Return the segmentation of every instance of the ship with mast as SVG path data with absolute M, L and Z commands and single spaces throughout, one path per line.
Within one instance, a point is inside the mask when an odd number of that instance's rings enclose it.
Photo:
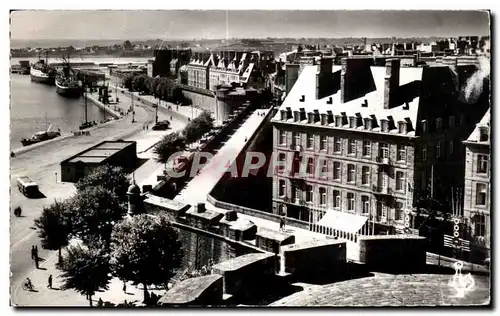
M 94 121 L 88 121 L 88 116 L 87 97 L 87 87 L 88 86 L 84 85 L 84 121 L 79 127 L 80 130 L 83 130 L 91 127 L 96 125 L 98 124 Z
M 67 97 L 76 98 L 80 97 L 83 93 L 84 88 L 82 82 L 78 78 L 77 72 L 71 67 L 69 60 L 69 54 L 67 60 L 63 55 L 63 68 L 61 74 L 60 72 L 55 81 L 56 87 L 56 92 L 61 95 Z
M 41 83 L 52 85 L 54 84 L 57 72 L 56 69 L 48 64 L 48 51 L 45 54 L 45 59 L 41 59 L 39 55 L 39 60 L 31 65 L 30 70 L 30 77 L 32 82 L 36 82 Z
M 50 131 L 50 130 L 52 126 L 51 124 L 46 131 L 40 131 L 34 134 L 29 138 L 25 138 L 21 139 L 22 146 L 26 146 L 45 141 L 58 137 L 61 135 L 60 131 Z

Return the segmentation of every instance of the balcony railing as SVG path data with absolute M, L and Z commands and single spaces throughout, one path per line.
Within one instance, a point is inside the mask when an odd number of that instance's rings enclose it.
M 393 193 L 393 189 L 389 187 L 386 187 L 374 185 L 372 187 L 372 191 L 377 194 L 386 195 L 392 195 Z
M 383 165 L 392 165 L 392 163 L 391 159 L 387 157 L 377 156 L 376 158 L 376 162 Z

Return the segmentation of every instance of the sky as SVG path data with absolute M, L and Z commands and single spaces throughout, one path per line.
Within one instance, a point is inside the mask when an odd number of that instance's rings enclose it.
M 39 39 L 118 39 L 123 40 L 166 39 L 221 39 L 227 37 L 251 38 L 272 37 L 324 37 L 329 38 L 352 37 L 422 37 L 431 36 L 448 37 L 464 35 L 489 35 L 489 18 L 487 12 L 473 11 L 254 11 L 229 11 L 226 29 L 226 11 L 110 11 L 54 11 L 15 11 L 11 13 L 11 38 L 20 40 Z

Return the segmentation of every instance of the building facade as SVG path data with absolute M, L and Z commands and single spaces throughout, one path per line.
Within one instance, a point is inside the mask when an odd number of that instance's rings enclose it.
M 465 159 L 466 163 L 465 172 L 463 213 L 463 217 L 473 245 L 477 249 L 485 255 L 489 256 L 491 237 L 490 197 L 491 162 L 490 132 L 490 111 L 488 111 L 483 118 L 477 125 L 474 131 L 465 142 Z
M 343 58 L 341 67 L 332 65 L 332 59 L 302 58 L 297 80 L 292 86 L 278 113 L 273 119 L 274 130 L 273 149 L 276 159 L 273 181 L 273 212 L 313 223 L 324 222 L 322 218 L 332 210 L 364 217 L 370 224 L 370 233 L 397 233 L 403 230 L 405 209 L 411 210 L 410 226 L 416 228 L 414 212 L 417 200 L 434 199 L 450 211 L 450 197 L 456 193 L 449 188 L 460 188 L 463 184 L 465 164 L 461 143 L 474 128 L 472 123 L 487 104 L 482 100 L 473 107 L 458 98 L 462 81 L 475 72 L 448 65 L 421 68 L 401 67 L 400 59 L 387 59 L 385 66 L 373 66 L 373 60 L 368 58 Z

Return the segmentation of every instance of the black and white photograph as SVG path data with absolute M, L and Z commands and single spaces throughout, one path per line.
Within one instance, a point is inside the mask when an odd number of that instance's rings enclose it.
M 9 305 L 16 310 L 26 307 L 147 308 L 362 307 L 492 307 L 491 259 L 492 255 L 492 125 L 491 44 L 492 14 L 486 7 L 481 10 L 238 10 L 234 9 L 134 10 L 10 10 L 9 69 L 9 197 L 4 191 L 9 214 Z

